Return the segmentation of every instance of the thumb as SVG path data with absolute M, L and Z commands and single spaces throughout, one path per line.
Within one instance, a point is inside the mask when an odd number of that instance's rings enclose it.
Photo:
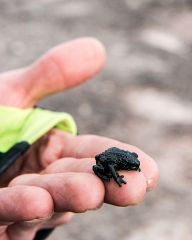
M 58 46 L 52 49 L 35 62 L 30 66 L 23 69 L 18 70 L 7 73 L 0 76 L 1 82 L 12 86 L 10 87 L 14 92 L 12 93 L 8 93 L 12 95 L 12 99 L 14 99 L 14 95 L 15 89 L 17 90 L 17 97 L 18 107 L 29 107 L 33 105 L 40 99 L 47 95 L 64 90 L 65 89 L 70 88 L 83 82 L 96 74 L 103 66 L 105 62 L 106 58 L 105 50 L 102 44 L 97 40 L 93 38 L 80 38 Z M 21 93 L 23 99 L 18 100 L 18 93 Z M 8 104 L 14 106 L 14 102 L 13 104 Z

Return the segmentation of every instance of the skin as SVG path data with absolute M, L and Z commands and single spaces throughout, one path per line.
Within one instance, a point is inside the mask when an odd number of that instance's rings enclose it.
M 110 204 L 120 206 L 125 206 L 138 204 L 144 199 L 146 192 L 154 188 L 156 184 L 159 175 L 157 166 L 153 159 L 139 149 L 131 145 L 107 138 L 93 135 L 85 135 L 75 136 L 53 129 L 50 132 L 31 147 L 30 151 L 8 170 L 0 179 L 1 186 L 0 191 L 0 240 L 32 240 L 38 230 L 44 227 L 53 227 L 67 223 L 75 213 L 79 213 L 99 208 L 104 202 Z M 32 107 L 42 98 L 48 95 L 63 91 L 80 84 L 89 79 L 101 70 L 105 63 L 106 59 L 106 55 L 104 47 L 98 40 L 91 38 L 82 38 L 61 45 L 52 49 L 38 60 L 28 67 L 5 73 L 0 75 L 0 104 L 22 108 Z M 120 171 L 124 176 L 128 183 L 120 188 L 112 181 L 108 182 L 104 182 L 92 173 L 92 167 L 95 163 L 94 156 L 99 153 L 112 146 L 138 153 L 141 163 L 142 172 L 132 171 Z

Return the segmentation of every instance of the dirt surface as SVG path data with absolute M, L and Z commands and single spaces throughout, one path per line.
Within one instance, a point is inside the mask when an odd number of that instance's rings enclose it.
M 77 89 L 50 97 L 41 102 L 42 106 L 57 110 L 68 111 L 74 115 L 78 123 L 80 133 L 90 133 L 103 135 L 136 145 L 155 158 L 159 165 L 161 174 L 160 182 L 156 190 L 147 194 L 145 202 L 139 206 L 123 208 L 119 208 L 106 205 L 98 211 L 78 215 L 70 224 L 57 230 L 49 239 L 86 240 L 114 240 L 118 239 L 125 240 L 158 240 L 163 239 L 188 240 L 192 237 L 191 218 L 192 192 L 192 113 L 192 34 L 191 30 L 192 22 L 192 6 L 191 1 L 169 0 L 99 0 L 95 1 L 77 0 L 35 0 L 31 1 L 21 0 L 10 1 L 0 0 L 0 71 L 24 66 L 30 63 L 47 50 L 57 44 L 70 39 L 86 35 L 97 37 L 105 44 L 108 54 L 108 62 L 106 67 L 100 75 Z

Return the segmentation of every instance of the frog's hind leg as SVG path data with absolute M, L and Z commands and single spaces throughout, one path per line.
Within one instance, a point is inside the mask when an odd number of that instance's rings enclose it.
M 127 183 L 123 178 L 125 177 L 123 175 L 119 175 L 117 171 L 116 173 L 114 166 L 110 165 L 109 164 L 109 168 L 111 171 L 112 176 L 116 183 L 117 183 L 121 188 L 122 184 L 126 184 Z
M 103 166 L 98 164 L 99 165 L 94 165 L 92 169 L 93 169 L 94 173 L 100 178 L 104 180 L 110 181 L 108 180 L 110 180 L 110 176 L 106 175 L 104 170 Z

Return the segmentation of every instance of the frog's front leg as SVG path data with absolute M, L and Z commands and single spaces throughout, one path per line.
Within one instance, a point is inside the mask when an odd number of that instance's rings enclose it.
M 104 180 L 108 180 L 109 181 L 110 180 L 110 176 L 108 175 L 106 175 L 104 167 L 100 164 L 96 165 L 94 165 L 92 169 L 93 169 L 94 173 L 99 177 Z
M 116 183 L 121 187 L 122 183 L 124 184 L 128 183 L 124 180 L 123 181 L 124 176 L 123 175 L 119 175 L 116 171 L 114 166 L 112 165 L 110 165 L 108 166 L 112 174 L 112 176 Z

